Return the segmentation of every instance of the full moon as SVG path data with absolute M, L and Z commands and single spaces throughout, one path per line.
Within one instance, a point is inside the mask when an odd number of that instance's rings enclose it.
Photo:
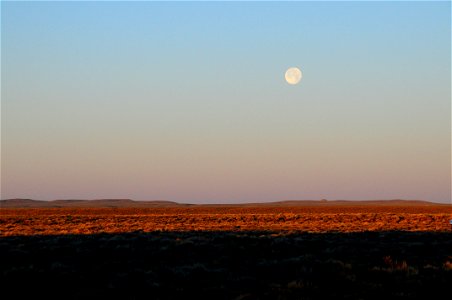
M 300 69 L 296 67 L 292 67 L 288 69 L 285 74 L 285 78 L 287 82 L 288 83 L 292 85 L 298 84 L 302 77 L 302 73 Z

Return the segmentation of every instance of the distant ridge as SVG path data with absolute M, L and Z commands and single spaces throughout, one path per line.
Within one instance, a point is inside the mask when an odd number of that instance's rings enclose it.
M 449 205 L 444 203 L 437 203 L 421 200 L 405 200 L 401 199 L 383 200 L 329 200 L 324 199 L 320 200 L 289 200 L 273 202 L 263 203 L 250 203 L 247 205 L 258 205 L 281 206 L 324 206 L 347 205 L 351 206 L 358 205 L 366 205 L 389 206 L 398 206 L 413 205 L 420 206 L 443 205 Z
M 0 208 L 37 208 L 46 207 L 50 208 L 67 207 L 165 207 L 184 206 L 188 206 L 191 204 L 181 204 L 171 201 L 155 200 L 157 201 L 136 201 L 129 199 L 106 199 L 84 200 L 73 199 L 69 200 L 54 200 L 50 201 L 26 199 L 8 199 L 4 200 L 0 200 Z
M 236 204 L 187 204 L 170 201 L 161 200 L 147 201 L 139 201 L 128 199 L 106 199 L 84 200 L 75 199 L 65 200 L 54 200 L 50 201 L 27 199 L 7 199 L 5 200 L 0 200 L 0 208 L 47 208 L 70 207 L 121 207 L 144 208 L 171 207 L 205 206 L 212 207 L 252 207 L 259 206 L 282 207 L 307 206 L 359 206 L 363 205 L 384 206 L 422 206 L 451 205 L 446 203 L 436 203 L 420 200 L 404 200 L 400 199 L 386 200 L 361 200 L 357 201 L 351 200 L 289 200 L 273 202 L 248 203 Z

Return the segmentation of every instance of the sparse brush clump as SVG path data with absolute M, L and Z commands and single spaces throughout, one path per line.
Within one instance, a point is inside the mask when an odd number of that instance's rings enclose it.
M 419 270 L 415 267 L 409 266 L 407 262 L 404 260 L 401 261 L 393 260 L 391 256 L 384 256 L 383 259 L 384 267 L 380 268 L 375 268 L 375 270 L 380 270 L 388 272 L 400 272 L 405 273 L 408 275 L 413 275 L 418 274 Z

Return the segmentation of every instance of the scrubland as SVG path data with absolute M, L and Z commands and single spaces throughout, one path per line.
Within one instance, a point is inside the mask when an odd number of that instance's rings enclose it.
M 146 232 L 161 231 L 286 231 L 311 232 L 352 232 L 397 230 L 402 231 L 446 231 L 451 229 L 449 221 L 452 217 L 452 207 L 448 206 L 351 206 L 309 207 L 206 207 L 180 208 L 176 207 L 158 208 L 36 208 L 0 209 L 0 236 L 23 235 L 72 234 L 119 233 L 138 231 Z
M 32 291 L 36 298 L 75 299 L 330 299 L 439 299 L 449 293 L 452 280 L 452 231 L 449 224 L 451 206 L 399 207 L 395 206 L 375 207 L 368 206 L 306 207 L 212 207 L 136 208 L 50 208 L 0 209 L 0 244 L 2 293 L 13 293 L 18 300 Z

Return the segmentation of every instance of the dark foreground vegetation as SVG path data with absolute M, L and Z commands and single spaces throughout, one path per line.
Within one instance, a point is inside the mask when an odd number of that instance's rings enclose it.
M 449 295 L 452 281 L 452 232 L 372 232 L 350 233 L 287 233 L 265 232 L 224 232 L 138 232 L 118 234 L 35 236 L 13 236 L 0 238 L 1 276 L 2 293 L 13 292 L 18 297 L 23 293 L 34 293 L 35 297 L 42 296 L 63 299 L 84 299 L 88 298 L 105 299 L 274 299 L 376 299 L 392 298 L 421 299 L 440 299 L 440 295 Z

